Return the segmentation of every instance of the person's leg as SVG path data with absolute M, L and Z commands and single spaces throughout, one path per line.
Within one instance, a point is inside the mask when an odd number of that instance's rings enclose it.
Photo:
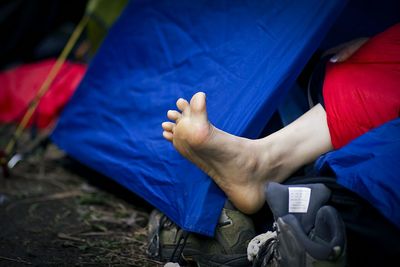
M 316 106 L 292 123 L 280 130 L 262 139 L 252 140 L 232 135 L 216 128 L 208 121 L 206 108 L 205 93 L 195 93 L 189 104 L 184 98 L 177 101 L 178 111 L 168 111 L 167 117 L 174 122 L 164 122 L 162 126 L 164 130 L 163 135 L 165 139 L 172 142 L 174 146 L 181 154 L 199 167 L 211 177 L 226 194 L 235 206 L 244 213 L 254 213 L 265 203 L 264 190 L 264 184 L 269 181 L 282 182 L 300 167 L 315 160 L 320 155 L 332 149 L 325 111 L 321 105 Z

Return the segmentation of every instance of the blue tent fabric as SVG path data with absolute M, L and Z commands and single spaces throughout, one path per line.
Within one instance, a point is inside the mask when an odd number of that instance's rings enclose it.
M 336 174 L 337 182 L 347 188 L 361 196 L 374 206 L 378 210 L 390 221 L 400 228 L 400 123 L 400 119 L 395 119 L 357 138 L 347 145 L 338 150 L 330 152 L 319 158 L 315 166 L 319 172 L 329 167 Z
M 139 1 L 130 2 L 109 33 L 89 67 L 84 79 L 64 111 L 52 136 L 54 142 L 74 158 L 113 179 L 145 199 L 186 230 L 212 236 L 226 197 L 204 173 L 177 153 L 171 144 L 163 139 L 160 124 L 166 120 L 166 110 L 175 109 L 175 100 L 180 97 L 190 98 L 196 91 L 203 91 L 207 93 L 209 118 L 218 128 L 237 135 L 253 138 L 258 137 L 279 103 L 344 6 L 345 1 L 324 1 L 316 0 L 294 1 L 240 1 L 218 0 L 184 1 Z

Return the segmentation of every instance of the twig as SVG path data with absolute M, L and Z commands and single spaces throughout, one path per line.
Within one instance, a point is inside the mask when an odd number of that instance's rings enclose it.
M 57 237 L 61 239 L 63 239 L 71 241 L 82 242 L 86 242 L 86 240 L 84 239 L 79 238 L 75 237 L 73 237 L 69 235 L 62 233 L 58 233 Z
M 43 202 L 52 200 L 56 200 L 61 199 L 74 197 L 79 196 L 83 193 L 81 191 L 73 190 L 74 191 L 69 191 L 57 193 L 50 195 L 38 198 L 31 199 L 32 201 L 39 202 Z M 27 202 L 30 199 L 26 199 Z M 23 201 L 25 201 L 24 199 Z
M 6 209 L 7 211 L 13 208 L 15 207 L 13 206 L 23 203 L 27 203 L 44 202 L 49 201 L 62 199 L 74 197 L 82 195 L 82 193 L 81 191 L 73 190 L 74 191 L 69 191 L 57 193 L 50 195 L 42 197 L 36 197 L 24 199 L 15 202 L 8 205 Z
M 95 232 L 81 233 L 78 235 L 85 236 L 102 236 L 113 235 L 116 233 L 114 232 L 109 231 L 107 232 Z
M 15 259 L 2 256 L 0 256 L 0 260 L 5 260 L 14 262 L 23 263 L 28 265 L 32 265 L 32 263 L 21 259 L 16 258 L 18 259 Z
M 136 258 L 132 259 L 131 257 L 124 256 L 117 254 L 115 254 L 115 251 L 111 249 L 106 248 L 97 246 L 93 246 L 92 248 L 99 249 L 101 250 L 110 252 L 112 255 L 125 260 L 132 260 L 136 261 L 138 260 L 142 260 L 159 264 L 163 264 L 162 262 L 145 257 L 137 255 L 133 256 Z

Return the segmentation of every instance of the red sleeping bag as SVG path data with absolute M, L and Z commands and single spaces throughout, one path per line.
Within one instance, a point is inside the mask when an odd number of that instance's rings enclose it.
M 49 73 L 56 60 L 51 59 L 35 63 L 22 65 L 16 68 L 0 73 L 0 122 L 8 123 L 20 121 L 24 115 L 27 109 L 29 104 L 33 99 Z M 80 82 L 86 70 L 86 66 L 81 64 L 77 64 L 65 62 L 47 92 L 41 100 L 32 118 L 30 123 L 34 122 L 39 128 L 46 128 L 55 120 L 63 107 L 67 102 Z
M 323 92 L 328 124 L 331 136 L 332 143 L 335 149 L 342 147 L 355 138 L 370 130 L 398 117 L 400 113 L 400 24 L 397 24 L 384 32 L 372 38 L 365 44 L 350 58 L 342 63 L 329 63 L 327 67 L 324 84 Z

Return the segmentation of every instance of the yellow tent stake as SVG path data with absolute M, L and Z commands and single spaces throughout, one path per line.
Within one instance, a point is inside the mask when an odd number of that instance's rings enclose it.
M 38 91 L 35 97 L 30 104 L 25 114 L 14 133 L 11 139 L 8 143 L 5 149 L 5 157 L 10 155 L 18 139 L 27 125 L 35 111 L 41 99 L 48 90 L 69 54 L 76 43 L 88 22 L 89 18 L 86 14 L 81 20 L 74 30 L 68 41 L 54 65 L 51 69 L 48 75 Z M 3 157 L 2 161 L 6 160 Z

